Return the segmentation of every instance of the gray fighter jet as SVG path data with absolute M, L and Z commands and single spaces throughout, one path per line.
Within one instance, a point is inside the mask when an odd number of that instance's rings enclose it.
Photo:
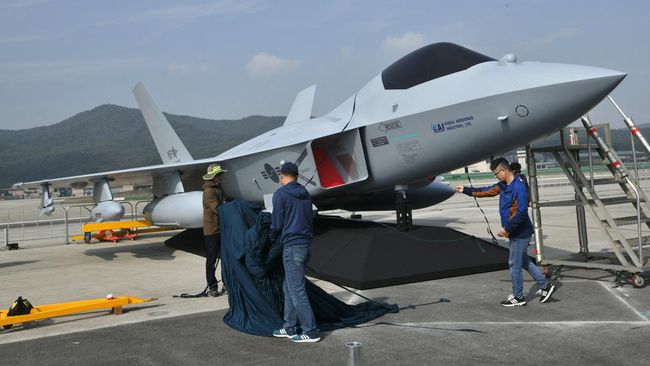
M 523 145 L 571 123 L 595 106 L 621 82 L 626 74 L 618 71 L 579 65 L 519 61 L 509 53 L 498 60 L 452 43 L 435 43 L 416 50 L 392 64 L 332 111 L 320 117 L 311 118 L 315 85 L 298 94 L 283 126 L 260 135 L 212 158 L 194 160 L 141 84 L 133 89 L 164 163 L 159 165 L 23 183 L 24 186 L 43 186 L 42 212 L 53 210 L 49 187 L 93 183 L 95 188 L 96 215 L 109 219 L 121 218 L 117 202 L 112 201 L 109 182 L 151 182 L 155 198 L 144 210 L 145 215 L 154 225 L 196 228 L 202 225 L 201 193 L 198 189 L 202 175 L 209 164 L 217 162 L 229 171 L 223 178 L 223 186 L 227 196 L 261 203 L 280 186 L 279 168 L 282 161 L 293 161 L 299 166 L 299 181 L 307 188 L 319 210 L 339 208 L 356 211 L 395 208 L 395 191 L 407 192 L 412 208 L 426 207 L 445 200 L 453 194 L 453 190 L 438 179 L 430 178 Z

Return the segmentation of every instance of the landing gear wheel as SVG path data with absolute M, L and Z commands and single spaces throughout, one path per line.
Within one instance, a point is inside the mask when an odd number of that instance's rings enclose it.
M 645 284 L 644 278 L 640 275 L 638 274 L 634 274 L 630 279 L 631 282 L 634 288 L 640 288 L 644 286 Z

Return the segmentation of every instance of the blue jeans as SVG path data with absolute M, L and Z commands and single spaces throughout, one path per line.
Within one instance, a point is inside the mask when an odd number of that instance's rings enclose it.
M 540 288 L 546 287 L 547 283 L 546 279 L 537 266 L 531 262 L 527 252 L 528 243 L 530 242 L 530 237 L 525 238 L 511 238 L 509 242 L 509 265 L 511 274 L 513 295 L 516 297 L 523 297 L 523 273 L 522 269 L 525 269 L 533 278 Z
M 309 260 L 310 252 L 310 245 L 297 245 L 283 248 L 283 261 L 285 272 L 285 277 L 283 285 L 284 297 L 284 329 L 295 328 L 299 323 L 303 333 L 311 337 L 318 337 L 320 334 L 316 326 L 314 315 L 305 290 L 305 264 Z

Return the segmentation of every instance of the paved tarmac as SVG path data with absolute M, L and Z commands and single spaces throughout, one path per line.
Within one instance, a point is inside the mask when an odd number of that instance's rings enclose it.
M 149 235 L 133 242 L 60 245 L 61 240 L 53 240 L 51 245 L 23 243 L 21 251 L 0 251 L 0 307 L 8 306 L 19 294 L 38 304 L 102 297 L 109 293 L 141 297 L 160 297 L 157 301 L 127 308 L 124 315 L 114 316 L 102 311 L 36 322 L 29 326 L 0 331 L 0 354 L 4 365 L 110 364 L 162 365 L 189 364 L 205 365 L 310 364 L 339 365 L 347 362 L 346 342 L 363 342 L 362 361 L 367 365 L 498 364 L 646 364 L 650 358 L 650 291 L 646 288 L 637 289 L 628 284 L 614 288 L 612 275 L 606 271 L 577 269 L 563 271 L 558 290 L 550 302 L 541 305 L 534 296 L 535 286 L 527 274 L 525 285 L 530 301 L 528 307 L 504 308 L 498 305 L 511 291 L 508 270 L 363 291 L 362 295 L 404 306 L 417 305 L 360 326 L 325 333 L 322 341 L 315 344 L 294 344 L 288 340 L 246 335 L 230 329 L 221 321 L 228 305 L 226 297 L 187 299 L 172 298 L 175 293 L 200 291 L 203 286 L 203 258 L 167 248 L 161 243 L 170 233 Z M 457 196 L 442 204 L 413 213 L 415 224 L 445 226 L 487 238 L 485 219 L 469 197 Z M 542 212 L 547 256 L 556 257 L 576 252 L 575 208 L 546 208 Z M 590 250 L 596 252 L 607 250 L 607 244 L 597 226 L 589 221 Z M 319 285 L 346 302 L 353 303 L 362 299 L 327 282 L 317 281 Z M 480 200 L 494 231 L 497 227 L 496 199 Z M 389 222 L 395 219 L 392 213 L 365 213 L 363 218 Z M 448 303 L 431 304 L 441 298 L 450 299 Z M 558 195 L 568 193 L 557 187 Z

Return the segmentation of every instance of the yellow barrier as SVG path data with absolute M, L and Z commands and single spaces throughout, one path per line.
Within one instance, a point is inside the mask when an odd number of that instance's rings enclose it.
M 14 324 L 31 322 L 37 320 L 69 315 L 101 309 L 112 309 L 112 313 L 116 315 L 122 314 L 123 306 L 153 301 L 158 298 L 141 299 L 136 297 L 121 296 L 117 297 L 110 297 L 70 302 L 64 303 L 36 306 L 31 310 L 30 314 L 13 316 L 7 316 L 8 309 L 0 310 L 0 326 L 6 329 L 11 328 Z

